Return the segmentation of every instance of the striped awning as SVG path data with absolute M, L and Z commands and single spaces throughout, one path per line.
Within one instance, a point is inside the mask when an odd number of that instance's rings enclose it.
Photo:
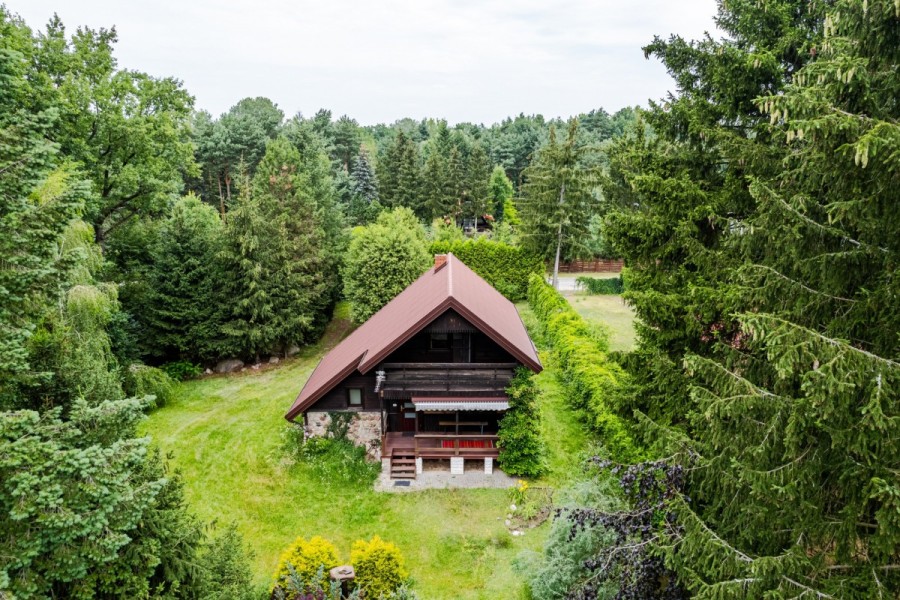
M 509 403 L 506 398 L 490 397 L 413 397 L 412 401 L 417 411 L 431 412 L 438 411 L 504 411 L 509 409 Z

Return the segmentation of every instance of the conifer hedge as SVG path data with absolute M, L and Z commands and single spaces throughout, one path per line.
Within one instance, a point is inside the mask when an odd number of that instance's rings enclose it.
M 539 256 L 515 246 L 480 238 L 476 240 L 436 241 L 432 243 L 430 249 L 432 254 L 441 254 L 452 253 L 476 273 L 513 302 L 526 299 L 529 276 L 533 274 L 542 274 L 545 270 L 543 262 Z
M 607 358 L 608 343 L 605 338 L 598 335 L 557 291 L 547 284 L 541 276 L 534 274 L 529 277 L 528 301 L 542 327 L 544 338 L 560 358 L 559 362 L 572 406 L 588 416 L 588 424 L 600 437 L 615 459 L 621 461 L 630 461 L 639 457 L 639 450 L 625 422 L 615 411 L 611 401 L 626 375 L 619 365 Z

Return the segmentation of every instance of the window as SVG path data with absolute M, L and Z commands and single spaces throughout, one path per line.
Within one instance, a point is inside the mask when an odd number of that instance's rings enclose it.
M 348 405 L 352 407 L 362 407 L 362 388 L 348 388 Z
M 430 346 L 432 350 L 445 350 L 450 348 L 450 341 L 449 334 L 445 333 L 432 333 L 430 339 Z

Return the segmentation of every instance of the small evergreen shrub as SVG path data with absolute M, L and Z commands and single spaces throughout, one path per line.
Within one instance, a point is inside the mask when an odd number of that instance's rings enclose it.
M 543 274 L 545 270 L 544 264 L 539 256 L 521 248 L 481 238 L 456 242 L 434 241 L 430 247 L 431 254 L 441 254 L 452 253 L 471 269 L 511 301 L 525 300 L 527 293 L 529 276 L 536 273 Z
M 355 582 L 357 586 L 363 590 L 366 598 L 373 600 L 390 597 L 400 590 L 408 576 L 404 560 L 399 549 L 395 544 L 384 541 L 378 536 L 374 536 L 370 541 L 359 540 L 354 543 L 351 552 L 351 563 L 354 568 L 356 576 Z
M 577 277 L 576 282 L 578 286 L 590 294 L 601 295 L 619 295 L 623 293 L 625 289 L 623 277 L 621 276 L 613 278 L 598 278 L 582 276 Z
M 124 379 L 124 389 L 129 396 L 136 397 L 155 396 L 155 407 L 165 406 L 174 396 L 174 381 L 166 372 L 160 369 L 141 364 L 132 364 L 129 368 Z
M 638 459 L 640 453 L 624 420 L 615 411 L 614 400 L 625 380 L 625 373 L 618 364 L 607 358 L 608 340 L 595 328 L 591 328 L 562 295 L 546 283 L 542 276 L 532 275 L 529 281 L 529 303 L 540 324 L 544 338 L 557 355 L 572 406 L 587 415 L 588 425 L 596 432 L 615 459 L 624 462 Z
M 169 377 L 176 381 L 184 381 L 199 377 L 203 372 L 202 366 L 186 361 L 175 361 L 164 364 L 160 367 Z
M 274 576 L 273 591 L 280 589 L 285 590 L 291 587 L 290 583 L 300 580 L 306 587 L 302 592 L 308 593 L 317 589 L 329 589 L 329 578 L 328 571 L 339 564 L 339 560 L 336 548 L 332 543 L 319 536 L 315 536 L 308 540 L 299 536 L 281 555 Z
M 538 391 L 533 379 L 533 374 L 527 368 L 519 368 L 506 391 L 511 407 L 500 421 L 498 435 L 498 445 L 500 449 L 499 460 L 500 466 L 508 475 L 532 477 L 539 475 L 544 470 L 544 447 L 539 434 L 540 422 L 539 414 L 536 404 Z

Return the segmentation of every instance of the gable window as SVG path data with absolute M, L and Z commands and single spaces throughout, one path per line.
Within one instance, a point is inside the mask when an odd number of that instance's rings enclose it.
M 450 348 L 450 338 L 448 333 L 431 333 L 430 338 L 430 348 L 433 350 L 446 350 Z
M 351 407 L 362 407 L 362 388 L 348 388 L 348 405 Z

